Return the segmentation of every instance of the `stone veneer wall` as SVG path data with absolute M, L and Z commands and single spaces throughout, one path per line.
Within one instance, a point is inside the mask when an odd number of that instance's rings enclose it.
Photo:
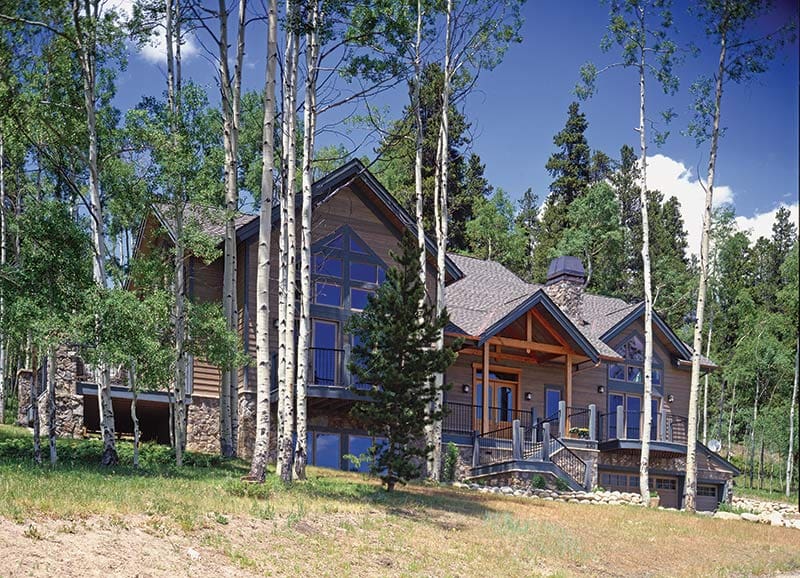
M 83 397 L 76 393 L 78 365 L 80 359 L 77 349 L 65 346 L 57 348 L 56 357 L 55 391 L 56 401 L 56 436 L 70 438 L 81 437 L 85 434 Z M 39 398 L 38 404 L 41 432 L 41 436 L 49 436 L 49 429 L 47 407 L 47 395 L 43 393 Z M 20 373 L 20 384 L 24 384 L 22 398 L 29 397 L 31 373 L 28 369 Z M 27 412 L 30 404 L 27 399 L 19 405 L 18 422 L 27 426 Z
M 193 403 L 188 406 L 187 421 L 187 435 L 186 446 L 187 450 L 208 453 L 216 453 L 220 452 L 219 439 L 219 400 L 212 398 L 193 397 Z
M 555 304 L 559 306 L 571 319 L 583 321 L 582 299 L 583 287 L 581 283 L 566 279 L 562 279 L 544 287 L 545 291 Z

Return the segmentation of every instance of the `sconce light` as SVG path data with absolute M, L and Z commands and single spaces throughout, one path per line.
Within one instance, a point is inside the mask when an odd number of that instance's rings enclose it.
M 597 385 L 597 391 L 599 394 L 603 394 L 605 392 L 605 388 L 603 385 L 599 385 L 598 387 Z
M 525 400 L 527 401 L 531 401 L 532 399 L 532 393 L 530 392 L 526 392 L 525 395 Z
M 463 393 L 469 393 L 470 391 L 470 385 L 468 384 L 464 384 L 463 383 L 462 388 Z
M 670 404 L 674 402 L 674 397 L 672 394 L 668 394 L 667 399 L 668 403 L 670 403 Z

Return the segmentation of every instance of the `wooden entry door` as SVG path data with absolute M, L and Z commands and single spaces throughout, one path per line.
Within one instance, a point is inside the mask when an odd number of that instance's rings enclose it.
M 473 377 L 474 404 L 475 408 L 474 417 L 476 431 L 483 431 L 483 416 L 484 408 L 488 405 L 488 431 L 499 429 L 512 425 L 513 420 L 519 417 L 519 388 L 520 374 L 516 370 L 490 367 L 488 386 L 485 391 L 482 368 L 476 368 Z M 484 394 L 488 396 L 484 402 Z

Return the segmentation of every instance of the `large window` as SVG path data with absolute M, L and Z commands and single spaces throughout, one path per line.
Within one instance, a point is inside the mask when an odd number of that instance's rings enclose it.
M 625 363 L 611 364 L 608 367 L 608 376 L 609 380 L 639 384 L 643 383 L 644 379 L 643 365 L 644 359 L 644 344 L 642 338 L 635 334 L 620 347 L 616 351 L 625 359 Z M 654 386 L 660 386 L 662 382 L 663 370 L 663 366 L 659 359 L 653 356 L 653 368 L 652 381 Z
M 314 304 L 348 310 L 361 310 L 365 308 L 369 297 L 385 279 L 386 264 L 372 252 L 350 227 L 344 226 L 313 246 Z

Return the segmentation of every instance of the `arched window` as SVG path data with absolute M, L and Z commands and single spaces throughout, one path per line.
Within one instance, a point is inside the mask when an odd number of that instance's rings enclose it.
M 643 383 L 644 379 L 644 372 L 643 368 L 644 360 L 644 339 L 637 334 L 634 334 L 619 347 L 615 350 L 625 359 L 625 363 L 610 364 L 608 368 L 608 378 L 613 381 L 633 383 Z M 652 379 L 654 387 L 662 385 L 663 365 L 659 358 L 653 355 L 653 374 Z

